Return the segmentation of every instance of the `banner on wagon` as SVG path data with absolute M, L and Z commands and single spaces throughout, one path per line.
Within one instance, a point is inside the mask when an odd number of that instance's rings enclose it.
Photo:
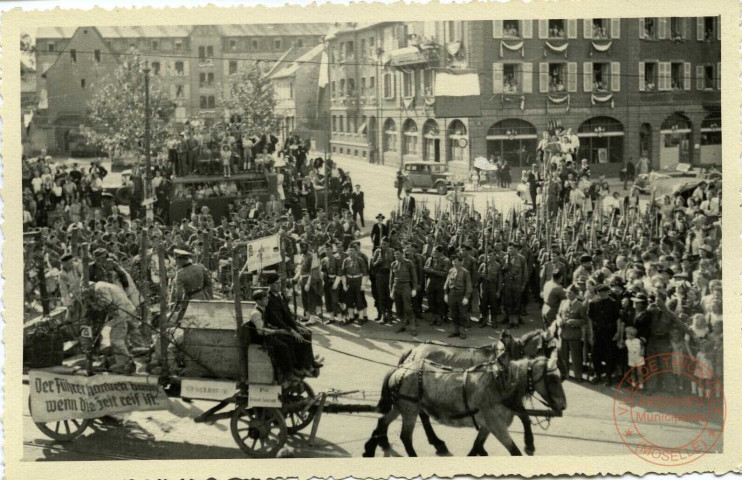
M 248 271 L 252 272 L 261 270 L 267 267 L 281 263 L 280 237 L 279 233 L 271 236 L 265 237 L 247 242 L 247 259 Z
M 70 375 L 32 369 L 29 373 L 30 403 L 31 416 L 35 422 L 46 422 L 75 419 L 89 419 L 135 411 L 160 410 L 167 410 L 168 398 L 164 390 L 158 383 L 157 377 L 138 377 L 118 375 L 98 375 L 89 377 Z

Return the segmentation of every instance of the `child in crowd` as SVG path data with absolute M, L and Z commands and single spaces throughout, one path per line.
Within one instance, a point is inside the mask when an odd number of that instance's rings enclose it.
M 629 367 L 631 367 L 631 377 L 629 381 L 632 386 L 642 389 L 643 388 L 641 371 L 639 367 L 644 365 L 644 347 L 641 340 L 637 336 L 638 332 L 636 328 L 632 326 L 628 326 L 625 330 L 626 339 L 625 344 L 627 350 Z

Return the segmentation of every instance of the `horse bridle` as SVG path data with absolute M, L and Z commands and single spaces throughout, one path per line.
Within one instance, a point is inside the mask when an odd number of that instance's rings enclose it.
M 547 398 L 543 399 L 536 396 L 536 382 L 541 379 L 534 379 L 533 366 L 529 363 L 527 370 L 527 385 L 526 392 L 528 397 L 535 399 L 551 410 L 552 406 L 554 400 L 551 395 L 548 388 L 546 388 Z M 559 370 L 558 364 L 550 370 L 548 364 L 548 359 L 544 363 L 541 378 L 545 379 L 547 375 L 551 372 Z

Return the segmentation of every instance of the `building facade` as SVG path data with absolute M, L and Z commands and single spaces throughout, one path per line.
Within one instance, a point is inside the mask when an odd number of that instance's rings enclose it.
M 44 142 L 35 148 L 48 148 L 50 152 L 69 153 L 70 138 L 76 136 L 78 127 L 85 122 L 85 105 L 93 84 L 112 72 L 118 63 L 117 57 L 136 49 L 149 66 L 154 79 L 175 103 L 175 124 L 194 119 L 206 125 L 216 122 L 227 114 L 221 104 L 220 86 L 233 79 L 239 70 L 247 65 L 260 62 L 267 71 L 278 61 L 291 61 L 307 49 L 320 44 L 329 24 L 255 24 L 251 25 L 131 27 L 76 27 L 39 28 L 36 37 L 37 86 L 39 102 L 35 120 L 39 127 L 47 131 Z
M 331 137 L 332 154 L 365 158 L 369 161 L 398 166 L 408 161 L 446 162 L 451 170 L 465 175 L 476 157 L 505 158 L 516 171 L 532 163 L 541 133 L 555 123 L 572 130 L 581 139 L 579 157 L 589 159 L 595 173 L 616 174 L 626 162 L 646 155 L 653 169 L 672 170 L 680 163 L 721 165 L 720 82 L 720 38 L 718 17 L 622 19 L 612 18 L 425 22 L 393 22 L 343 27 L 330 39 Z M 479 76 L 479 105 L 468 115 L 448 118 L 445 111 L 436 111 L 436 77 L 453 71 L 474 72 Z

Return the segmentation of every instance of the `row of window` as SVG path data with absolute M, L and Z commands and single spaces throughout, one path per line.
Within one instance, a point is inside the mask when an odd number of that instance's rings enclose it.
M 401 72 L 401 83 L 402 91 L 400 92 L 403 97 L 413 97 L 419 93 L 423 95 L 429 96 L 433 95 L 434 87 L 434 71 L 430 69 L 413 70 Z M 361 77 L 360 87 L 360 91 L 356 92 L 356 84 L 354 78 L 342 79 L 331 82 L 331 91 L 332 97 L 338 97 L 351 96 L 357 93 L 366 96 L 371 96 L 376 95 L 376 76 Z M 386 99 L 390 99 L 395 97 L 396 93 L 397 83 L 396 72 L 391 71 L 383 73 L 382 95 Z
M 648 17 L 638 19 L 640 24 L 639 35 L 641 39 L 654 40 L 688 40 L 692 38 L 691 30 L 693 17 Z M 538 21 L 538 39 L 578 39 L 578 19 L 545 19 Z M 617 18 L 587 18 L 582 20 L 583 30 L 583 39 L 620 39 L 621 19 Z M 533 38 L 533 20 L 492 20 L 493 39 L 528 39 Z M 703 41 L 710 41 L 714 39 L 720 39 L 719 17 L 695 17 L 696 40 Z
M 655 62 L 639 62 L 638 73 L 640 91 L 691 90 L 692 66 L 690 62 Z M 517 94 L 533 92 L 532 63 L 501 63 L 493 63 L 493 93 Z M 578 92 L 578 62 L 545 62 L 539 64 L 539 92 L 543 93 Z M 596 93 L 607 92 L 618 92 L 621 88 L 621 62 L 583 62 L 582 77 L 583 91 Z M 719 64 L 696 65 L 696 90 L 720 89 Z
M 285 47 L 292 46 L 299 48 L 303 48 L 306 46 L 312 46 L 316 45 L 318 41 L 314 39 L 295 39 L 291 40 L 278 38 L 265 38 L 261 39 L 251 38 L 243 39 L 223 39 L 223 49 L 228 51 L 251 50 L 270 50 L 268 49 L 280 50 Z

